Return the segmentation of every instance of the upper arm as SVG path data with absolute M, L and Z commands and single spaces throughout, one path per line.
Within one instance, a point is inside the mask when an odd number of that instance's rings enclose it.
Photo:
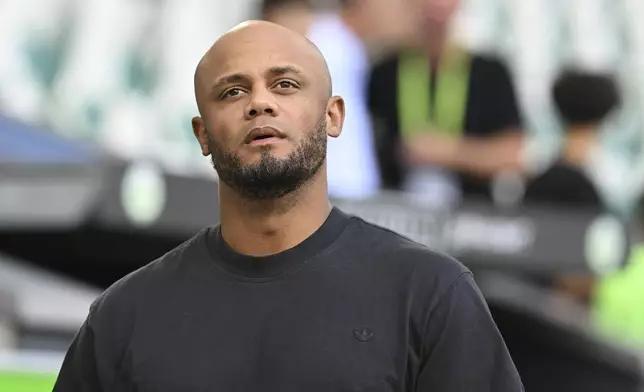
M 466 272 L 462 274 L 445 292 L 431 311 L 424 332 L 424 342 L 420 373 L 417 381 L 417 391 L 429 391 L 440 390 L 444 392 L 460 391 L 501 392 L 515 392 L 524 391 L 516 369 L 498 329 L 494 322 L 487 306 L 470 273 Z

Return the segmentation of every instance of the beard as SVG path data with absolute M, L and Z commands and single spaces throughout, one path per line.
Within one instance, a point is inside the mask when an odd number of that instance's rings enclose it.
M 284 158 L 278 158 L 272 155 L 270 146 L 262 147 L 259 161 L 251 164 L 244 164 L 238 155 L 231 151 L 223 148 L 215 142 L 210 141 L 211 160 L 220 180 L 232 189 L 235 193 L 248 200 L 275 200 L 295 192 L 316 174 L 324 162 L 327 149 L 326 118 L 324 114 L 312 129 L 305 133 L 301 142 L 293 152 Z

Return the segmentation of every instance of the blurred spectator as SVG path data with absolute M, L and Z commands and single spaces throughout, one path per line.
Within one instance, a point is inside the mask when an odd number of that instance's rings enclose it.
M 640 204 L 633 237 L 634 241 L 626 267 L 602 277 L 597 282 L 592 293 L 593 319 L 597 327 L 611 338 L 623 341 L 630 344 L 635 343 L 640 345 L 644 344 L 644 284 L 644 217 L 642 213 L 644 206 Z
M 260 11 L 261 19 L 273 22 L 289 28 L 303 35 L 306 35 L 311 24 L 314 13 L 314 9 L 310 0 L 264 0 L 260 6 Z
M 613 75 L 578 71 L 564 71 L 555 82 L 552 95 L 566 132 L 562 156 L 553 166 L 533 180 L 527 189 L 525 197 L 526 202 L 534 202 L 590 206 L 602 208 L 602 203 L 596 187 L 591 181 L 586 173 L 591 152 L 596 143 L 599 125 L 621 102 L 620 93 Z
M 310 2 L 301 0 L 265 0 L 261 8 L 263 16 L 268 20 L 279 23 L 305 33 L 311 41 L 315 43 L 326 58 L 333 81 L 333 93 L 344 98 L 347 108 L 342 135 L 337 139 L 330 139 L 328 146 L 328 174 L 329 192 L 332 197 L 353 198 L 360 198 L 372 196 L 380 190 L 380 176 L 374 146 L 372 128 L 365 100 L 366 82 L 370 65 L 367 44 L 371 42 L 377 42 L 382 45 L 389 41 L 394 41 L 403 33 L 410 23 L 404 23 L 406 10 L 395 0 L 342 0 L 339 12 L 311 12 Z
M 426 198 L 449 202 L 462 194 L 488 194 L 489 179 L 506 170 L 520 170 L 520 154 L 523 136 L 520 130 L 520 116 L 512 80 L 507 68 L 497 58 L 469 53 L 449 38 L 453 17 L 459 5 L 459 0 L 409 0 L 420 19 L 421 33 L 412 45 L 380 63 L 371 72 L 368 96 L 370 110 L 376 122 L 378 154 L 385 188 L 403 189 L 421 192 Z M 449 174 L 456 173 L 458 180 Z
M 567 70 L 562 72 L 556 80 L 552 89 L 552 98 L 562 123 L 564 132 L 564 143 L 560 158 L 555 164 L 535 178 L 528 185 L 524 199 L 525 203 L 533 203 L 561 205 L 572 207 L 594 208 L 600 211 L 609 209 L 602 199 L 596 185 L 591 179 L 588 172 L 592 151 L 596 148 L 598 137 L 598 130 L 601 124 L 621 103 L 621 95 L 614 76 L 608 73 L 588 72 L 577 70 Z M 596 286 L 596 277 L 587 275 L 563 275 L 555 277 L 553 282 L 554 288 L 581 302 L 588 303 Z

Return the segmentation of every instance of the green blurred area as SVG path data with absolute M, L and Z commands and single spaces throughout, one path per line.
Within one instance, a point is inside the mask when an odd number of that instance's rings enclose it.
M 610 338 L 631 344 L 644 345 L 644 244 L 638 244 L 633 248 L 628 265 L 622 270 L 602 278 L 596 288 L 594 303 L 594 319 L 598 328 Z
M 0 371 L 0 392 L 51 392 L 57 376 L 53 374 L 49 374 L 22 372 L 6 372 Z

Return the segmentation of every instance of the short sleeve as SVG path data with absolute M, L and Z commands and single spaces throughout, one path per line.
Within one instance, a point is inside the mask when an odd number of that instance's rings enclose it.
M 123 290 L 124 283 L 128 279 L 123 279 L 104 292 L 92 305 L 88 316 L 74 338 L 66 354 L 54 388 L 53 392 L 75 392 L 126 391 L 131 390 L 129 373 L 130 359 L 128 345 L 134 320 L 132 302 L 132 292 Z
M 99 392 L 104 390 L 99 380 L 96 357 L 95 342 L 95 338 L 90 312 L 90 316 L 85 321 L 77 333 L 68 350 L 61 369 L 54 387 L 53 392 Z
M 490 392 L 522 392 L 524 389 L 518 373 L 499 331 L 493 320 L 486 303 L 474 281 L 470 272 L 463 274 L 448 288 L 430 314 L 425 330 L 422 360 L 416 391 L 421 392 L 439 391 L 444 392 L 463 392 L 467 391 Z

